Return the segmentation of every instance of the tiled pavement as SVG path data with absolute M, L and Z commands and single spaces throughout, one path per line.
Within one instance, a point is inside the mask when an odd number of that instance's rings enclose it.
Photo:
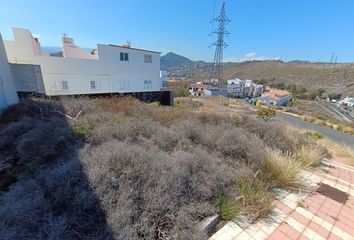
M 274 190 L 278 199 L 274 203 L 274 207 L 270 216 L 266 219 L 250 224 L 245 223 L 242 217 L 229 222 L 212 236 L 209 240 L 267 239 L 276 240 L 283 239 L 287 239 L 291 240 L 300 239 L 322 240 L 327 239 L 354 239 L 354 168 L 343 163 L 342 159 L 336 157 L 330 161 L 323 161 L 322 171 L 318 169 L 304 170 L 300 175 L 308 188 L 295 193 L 279 189 Z M 326 184 L 348 194 L 348 199 L 344 204 L 334 200 L 316 191 L 320 183 Z

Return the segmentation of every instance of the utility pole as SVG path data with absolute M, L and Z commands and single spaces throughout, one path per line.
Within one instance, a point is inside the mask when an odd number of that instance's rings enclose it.
M 214 61 L 212 68 L 211 79 L 218 80 L 218 88 L 221 89 L 225 88 L 225 81 L 223 78 L 223 49 L 227 47 L 228 46 L 225 42 L 224 40 L 225 36 L 229 35 L 229 32 L 227 32 L 225 27 L 231 20 L 226 16 L 225 9 L 225 1 L 222 5 L 221 9 L 220 14 L 219 16 L 213 19 L 213 22 L 217 22 L 218 26 L 217 29 L 212 32 L 212 33 L 217 35 L 217 40 L 211 46 L 215 46 L 215 50 Z

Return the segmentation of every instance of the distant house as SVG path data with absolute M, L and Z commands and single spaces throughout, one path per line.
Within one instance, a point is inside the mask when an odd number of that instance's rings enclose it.
M 344 105 L 350 107 L 354 107 L 354 97 L 348 97 L 347 95 L 347 97 L 340 101 L 339 100 L 339 104 Z
M 248 79 L 244 80 L 243 80 L 236 78 L 227 81 L 227 87 L 228 93 L 235 97 L 243 98 L 250 97 L 259 97 L 264 90 L 264 86 L 262 85 L 253 83 L 253 81 Z
M 261 96 L 258 100 L 260 103 L 272 105 L 285 106 L 289 104 L 292 99 L 292 97 L 291 93 L 285 90 L 281 90 L 273 88 L 267 88 L 266 90 Z
M 209 85 L 204 84 L 200 82 L 196 82 L 198 83 L 191 83 L 189 89 L 189 94 L 193 96 L 200 96 L 205 95 L 205 92 L 204 92 L 208 87 Z

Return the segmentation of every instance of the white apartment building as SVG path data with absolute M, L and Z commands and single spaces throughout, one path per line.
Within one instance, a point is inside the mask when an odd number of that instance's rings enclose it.
M 33 92 L 42 93 L 48 96 L 88 94 L 121 93 L 148 93 L 162 91 L 166 85 L 167 78 L 165 73 L 160 73 L 160 53 L 158 52 L 133 48 L 128 45 L 123 46 L 98 44 L 96 49 L 94 49 L 90 52 L 84 50 L 75 45 L 73 39 L 66 36 L 62 37 L 62 53 L 60 57 L 54 56 L 50 56 L 42 51 L 40 43 L 38 39 L 33 37 L 29 30 L 17 28 L 13 28 L 14 41 L 4 41 L 5 47 L 9 63 L 12 63 L 12 71 L 14 75 L 17 91 L 22 92 Z
M 238 79 L 240 78 L 237 78 L 233 79 L 227 80 L 227 89 L 228 93 L 236 97 L 244 98 L 247 97 L 259 97 L 264 90 L 264 86 L 262 85 L 253 83 L 253 81 L 248 79 L 244 80 Z
M 10 64 L 9 64 L 3 43 L 1 33 L 0 35 L 0 110 L 5 108 L 10 105 L 18 102 L 18 98 L 17 96 L 16 89 L 13 76 L 11 71 Z

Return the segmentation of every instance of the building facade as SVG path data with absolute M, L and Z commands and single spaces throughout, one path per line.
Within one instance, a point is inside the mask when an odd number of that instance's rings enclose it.
M 132 48 L 128 44 L 123 46 L 98 44 L 96 49 L 88 52 L 75 45 L 73 39 L 66 36 L 62 38 L 62 53 L 57 56 L 50 56 L 42 51 L 39 40 L 32 36 L 31 32 L 25 29 L 13 28 L 14 41 L 4 41 L 6 51 L 9 63 L 11 63 L 16 85 L 18 91 L 35 92 L 42 93 L 48 96 L 88 94 L 121 93 L 129 93 L 158 92 L 164 90 L 166 83 L 166 78 L 160 74 L 160 52 Z
M 9 65 L 4 45 L 3 44 L 2 37 L 0 33 L 0 110 L 1 110 L 12 104 L 18 103 L 18 99 L 14 80 L 11 70 L 10 63 Z
M 248 98 L 255 97 L 259 97 L 264 90 L 264 86 L 262 85 L 253 83 L 253 81 L 248 79 L 247 80 L 243 80 L 236 78 L 227 81 L 227 88 L 228 94 L 234 96 L 234 97 L 243 98 L 250 97 Z
M 273 88 L 268 88 L 261 96 L 258 100 L 261 103 L 265 104 L 283 106 L 287 106 L 292 101 L 292 97 L 291 93 L 285 90 L 281 90 Z
M 174 91 L 178 89 L 188 89 L 189 87 L 189 83 L 187 81 L 181 80 L 167 80 L 167 90 L 171 90 Z

